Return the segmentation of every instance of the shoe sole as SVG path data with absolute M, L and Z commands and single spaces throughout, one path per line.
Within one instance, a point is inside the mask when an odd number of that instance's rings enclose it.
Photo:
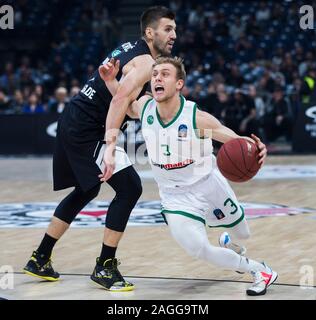
M 23 269 L 23 272 L 28 275 L 39 278 L 45 280 L 52 282 L 60 281 L 59 280 L 59 278 L 47 277 L 38 275 L 27 270 Z
M 270 282 L 269 283 L 263 291 L 259 293 L 256 292 L 248 289 L 247 292 L 246 290 L 247 295 L 252 296 L 256 296 L 265 295 L 266 293 L 266 289 L 271 285 L 277 280 L 278 276 L 277 272 L 273 271 L 272 270 L 272 275 L 270 279 Z
M 112 292 L 124 292 L 133 291 L 135 289 L 134 285 L 132 286 L 126 287 L 119 289 L 113 289 L 104 287 L 102 284 L 97 281 L 97 279 L 90 277 L 91 280 L 96 284 L 102 287 L 104 290 Z

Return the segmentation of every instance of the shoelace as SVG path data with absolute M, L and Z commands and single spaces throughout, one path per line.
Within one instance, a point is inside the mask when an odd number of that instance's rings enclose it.
M 32 258 L 33 261 L 39 269 L 53 269 L 52 266 L 52 262 L 51 258 L 45 263 L 44 264 L 40 263 L 39 259 L 35 257 L 34 258 L 33 260 Z M 32 257 L 33 259 L 33 256 Z
M 264 281 L 264 279 L 261 274 L 261 273 L 257 271 L 258 272 L 254 272 L 252 273 L 254 281 L 254 285 L 256 285 L 263 281 Z
M 43 265 L 43 268 L 46 269 L 52 269 L 52 262 L 50 258 L 47 263 Z
M 104 267 L 100 273 L 101 276 L 105 278 L 107 278 L 112 275 L 115 279 L 116 277 L 117 281 L 120 281 L 125 282 L 123 277 L 119 271 L 117 267 L 121 264 L 117 259 L 113 259 L 112 264 L 112 265 L 108 267 Z

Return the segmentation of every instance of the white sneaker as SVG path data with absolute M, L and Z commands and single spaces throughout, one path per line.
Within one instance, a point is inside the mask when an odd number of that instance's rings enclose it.
M 230 236 L 228 233 L 229 232 L 223 232 L 219 238 L 219 245 L 222 247 L 230 249 L 234 251 L 238 254 L 244 256 L 246 253 L 246 248 L 237 244 L 232 243 Z
M 254 296 L 263 295 L 266 293 L 266 289 L 273 283 L 275 282 L 278 276 L 277 272 L 274 271 L 263 262 L 263 264 L 266 268 L 266 272 L 254 271 L 251 272 L 254 278 L 254 282 L 252 286 L 246 290 L 247 294 L 247 295 Z

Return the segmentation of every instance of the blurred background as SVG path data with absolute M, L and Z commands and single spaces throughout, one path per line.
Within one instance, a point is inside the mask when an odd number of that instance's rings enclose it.
M 178 37 L 173 53 L 184 58 L 188 77 L 183 92 L 184 96 L 197 102 L 201 109 L 214 115 L 223 123 L 242 135 L 258 134 L 267 145 L 269 152 L 273 154 L 316 153 L 316 45 L 315 29 L 300 29 L 300 6 L 308 4 L 316 10 L 316 1 L 224 1 L 180 0 L 162 1 L 140 0 L 94 0 L 90 1 L 72 0 L 63 1 L 59 0 L 17 0 L 13 1 L 0 1 L 0 5 L 8 4 L 14 8 L 14 29 L 0 30 L 0 155 L 33 154 L 52 154 L 57 118 L 72 97 L 76 94 L 109 52 L 124 41 L 136 41 L 139 37 L 139 19 L 141 12 L 151 5 L 166 5 L 176 12 L 177 32 Z M 140 131 L 138 122 L 135 131 Z M 138 134 L 137 143 L 142 143 Z

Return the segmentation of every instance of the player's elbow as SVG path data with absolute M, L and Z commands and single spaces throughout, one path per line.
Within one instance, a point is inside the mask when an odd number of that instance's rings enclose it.
M 127 110 L 127 114 L 130 118 L 134 119 L 138 119 L 139 118 L 137 114 L 135 113 L 133 109 L 129 107 Z

